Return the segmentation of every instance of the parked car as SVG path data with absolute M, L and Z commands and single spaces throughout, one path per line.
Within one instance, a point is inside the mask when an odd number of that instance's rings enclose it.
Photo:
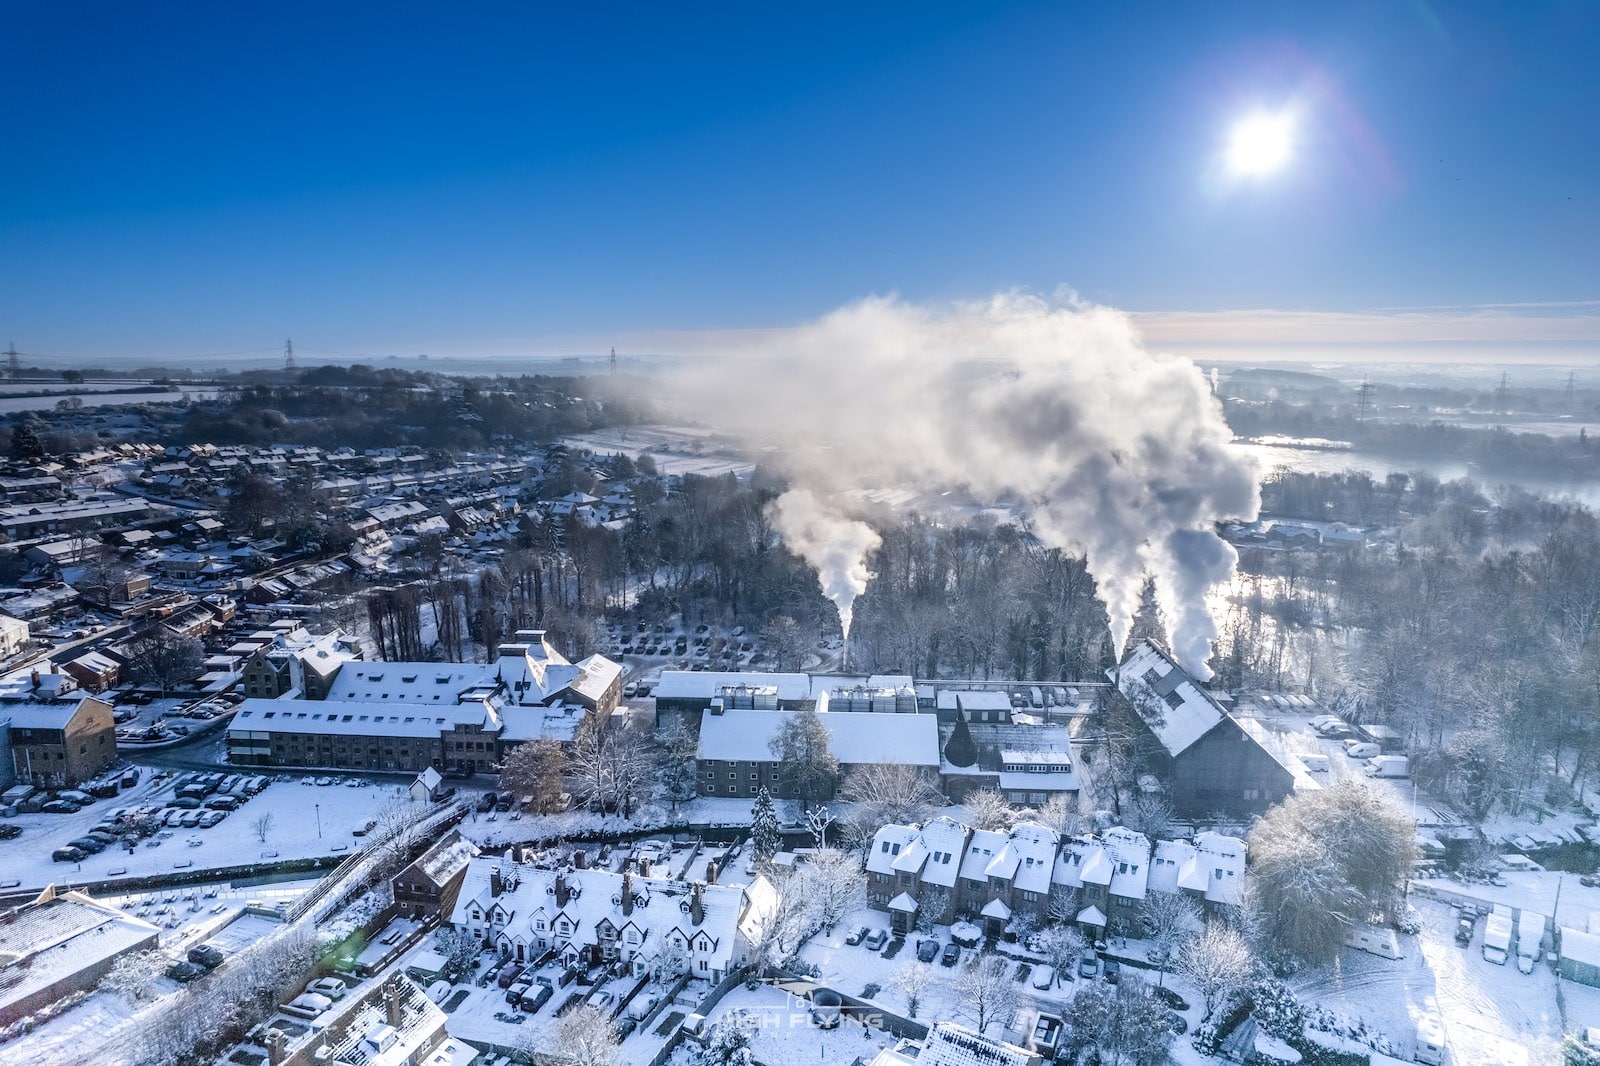
M 167 977 L 184 984 L 191 982 L 205 975 L 208 971 L 203 967 L 192 962 L 185 961 L 176 963 L 165 971 Z
M 1079 976 L 1083 978 L 1094 978 L 1099 971 L 1099 960 L 1097 956 L 1091 953 L 1086 953 L 1081 957 L 1078 969 Z
M 1186 1033 L 1188 1026 L 1186 1019 L 1180 1014 L 1173 1012 L 1169 1012 L 1167 1016 L 1168 1027 L 1172 1033 L 1179 1035 Z
M 1107 983 L 1115 985 L 1119 983 L 1120 977 L 1120 965 L 1115 959 L 1106 959 L 1103 963 L 1102 973 L 1104 979 Z
M 62 814 L 71 814 L 78 813 L 81 809 L 80 805 L 64 800 L 58 799 L 47 802 L 42 805 L 41 810 L 47 813 Z
M 522 974 L 524 967 L 514 964 L 507 964 L 500 972 L 496 980 L 498 988 L 506 989 L 515 984 Z
M 191 948 L 187 954 L 187 961 L 202 966 L 209 970 L 218 966 L 225 960 L 222 952 L 214 946 L 201 944 Z
M 917 953 L 918 960 L 925 963 L 931 963 L 938 957 L 940 950 L 939 942 L 931 938 L 920 940 Z
M 553 996 L 553 988 L 548 982 L 535 982 L 520 998 L 519 1002 L 522 1010 L 530 1014 L 537 1012 L 539 1008 Z
M 80 862 L 89 854 L 82 849 L 69 845 L 56 849 L 52 854 L 52 860 L 56 862 Z
M 1051 988 L 1055 984 L 1056 972 L 1052 966 L 1045 964 L 1041 964 L 1033 972 L 1031 984 L 1034 988 L 1044 990 Z
M 1465 946 L 1470 945 L 1473 939 L 1475 924 L 1471 918 L 1461 917 L 1458 921 L 1455 936 L 1455 940 L 1458 945 Z
M 197 823 L 198 827 L 203 828 L 212 828 L 225 819 L 225 812 L 220 810 L 211 810 L 202 814 Z
M 513 807 L 511 796 L 507 795 L 500 798 L 496 803 L 494 809 L 498 813 L 508 813 Z
M 505 999 L 508 1004 L 514 1007 L 518 1006 L 521 998 L 533 985 L 532 981 L 520 980 L 510 986 L 506 993 Z
M 306 991 L 325 996 L 331 1000 L 336 1001 L 342 998 L 346 993 L 348 989 L 345 983 L 334 977 L 325 977 L 312 982 L 306 987 Z
M 88 853 L 95 854 L 105 850 L 106 846 L 104 842 L 92 837 L 85 836 L 69 841 L 69 846 L 75 847 Z
M 1182 996 L 1169 987 L 1159 986 L 1151 991 L 1159 999 L 1170 1009 L 1174 1011 L 1185 1011 L 1189 1009 L 1189 1004 Z
M 858 945 L 870 934 L 870 928 L 863 926 L 853 930 L 846 936 L 845 941 L 846 945 L 854 946 Z
M 587 1002 L 590 1007 L 603 1012 L 608 1012 L 616 999 L 615 993 L 604 990 L 592 993 Z
M 869 951 L 879 951 L 887 942 L 889 938 L 887 931 L 878 928 L 862 939 L 861 944 Z
M 946 967 L 951 967 L 955 966 L 961 955 L 961 949 L 958 944 L 951 943 L 944 946 L 940 959 L 941 964 Z
M 22 827 L 7 823 L 5 824 L 0 824 L 0 840 L 5 840 L 14 839 L 20 836 L 22 832 Z

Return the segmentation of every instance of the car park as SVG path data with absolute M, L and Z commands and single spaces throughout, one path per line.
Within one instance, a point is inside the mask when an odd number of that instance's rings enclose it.
M 950 943 L 945 946 L 940 957 L 941 965 L 947 967 L 951 967 L 955 966 L 961 955 L 961 949 L 958 944 Z
M 919 961 L 926 963 L 931 963 L 936 959 L 940 951 L 939 942 L 930 937 L 919 942 L 917 954 Z

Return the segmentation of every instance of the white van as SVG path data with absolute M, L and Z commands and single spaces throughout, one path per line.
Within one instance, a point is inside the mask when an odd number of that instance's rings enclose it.
M 1415 1061 L 1430 1066 L 1442 1066 L 1444 1046 L 1444 1039 L 1442 1027 L 1438 1019 L 1430 1015 L 1422 1017 L 1417 1024 L 1415 1040 L 1416 1046 L 1414 1057 Z
M 1347 756 L 1356 759 L 1370 759 L 1382 753 L 1379 745 L 1355 740 L 1346 740 L 1345 747 Z
M 1370 759 L 1365 770 L 1366 774 L 1373 777 L 1386 778 L 1404 778 L 1409 776 L 1409 764 L 1407 756 L 1391 755 L 1378 755 Z
M 1328 756 L 1323 754 L 1303 754 L 1298 756 L 1308 771 L 1327 773 L 1330 768 L 1330 762 Z

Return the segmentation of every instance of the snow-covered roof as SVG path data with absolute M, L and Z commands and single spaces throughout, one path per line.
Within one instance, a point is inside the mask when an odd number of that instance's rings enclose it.
M 1011 910 L 1001 899 L 997 898 L 987 903 L 980 912 L 983 917 L 1008 921 L 1011 916 Z
M 1293 787 L 1296 792 L 1320 791 L 1322 786 L 1316 775 L 1310 772 L 1306 764 L 1289 750 L 1281 737 L 1252 718 L 1237 718 L 1233 719 L 1244 732 L 1254 740 L 1258 746 L 1287 772 L 1293 780 Z
M 77 892 L 56 893 L 48 888 L 39 901 L 19 908 L 0 928 L 0 1010 L 67 977 L 141 945 L 154 946 L 160 930 L 150 923 Z
M 734 959 L 735 939 L 748 907 L 772 888 L 762 877 L 748 888 L 621 874 L 595 869 L 557 871 L 521 864 L 493 855 L 471 859 L 450 922 L 459 927 L 483 927 L 491 912 L 501 918 L 493 923 L 496 935 L 510 942 L 532 943 L 538 938 L 575 945 L 595 944 L 601 922 L 619 931 L 634 925 L 647 951 L 670 939 L 699 945 L 695 955 L 708 957 L 715 969 L 726 969 Z M 693 920 L 693 898 L 698 891 L 702 917 L 698 924 Z M 627 884 L 632 901 L 625 914 L 622 889 Z M 567 922 L 567 935 L 559 935 L 559 922 Z M 564 902 L 557 897 L 558 886 L 567 893 Z
M 1076 921 L 1081 924 L 1089 924 L 1102 926 L 1106 925 L 1106 915 L 1097 907 L 1092 905 L 1080 911 L 1076 917 Z
M 1600 937 L 1577 929 L 1564 927 L 1561 931 L 1560 953 L 1562 958 L 1591 966 L 1600 967 Z
M 930 1030 L 916 1059 L 918 1066 L 1031 1066 L 1037 1060 L 1034 1054 L 1020 1047 L 984 1036 L 964 1026 L 950 1022 L 938 1022 Z
M 1205 884 L 1199 888 L 1210 902 L 1237 905 L 1241 904 L 1246 862 L 1246 843 L 1238 838 L 1213 832 L 1204 832 L 1195 837 L 1196 856 L 1195 863 L 1201 868 L 1199 880 L 1204 880 Z M 1183 877 L 1184 882 L 1197 878 Z M 1190 888 L 1192 884 L 1184 883 L 1183 887 Z
M 1160 841 L 1155 844 L 1147 886 L 1149 892 L 1174 893 L 1187 886 L 1179 884 L 1180 872 L 1191 867 L 1196 854 L 1194 846 L 1186 841 Z
M 1001 710 L 1009 712 L 1012 706 L 1009 695 L 1005 691 L 991 690 L 940 689 L 936 697 L 936 708 L 951 711 L 961 709 L 969 712 L 975 710 Z
M 920 827 L 913 825 L 885 825 L 875 834 L 867 864 L 868 872 L 889 874 L 911 872 L 920 874 L 923 884 L 949 888 L 954 886 L 968 830 L 966 826 L 947 817 L 939 817 Z
M 916 911 L 919 905 L 917 900 L 913 898 L 907 893 L 902 892 L 889 902 L 888 908 L 894 911 L 910 913 Z
M 1023 822 L 1013 827 L 1008 845 L 1018 858 L 1014 873 L 1013 886 L 1019 890 L 1043 894 L 1049 891 L 1058 847 L 1058 836 L 1053 830 L 1035 823 Z
M 269 699 L 251 698 L 242 703 L 229 726 L 229 733 L 306 733 L 322 735 L 437 737 L 466 708 L 453 702 L 446 706 L 397 705 L 393 706 L 352 701 L 338 702 L 297 699 Z M 487 710 L 481 705 L 475 710 L 480 719 Z
M 1126 696 L 1168 753 L 1175 756 L 1187 749 L 1227 717 L 1222 708 L 1161 650 L 1147 640 L 1139 643 L 1121 665 L 1107 672 L 1122 694 Z
M 345 663 L 328 689 L 327 701 L 389 702 L 415 704 L 453 703 L 460 692 L 493 679 L 495 664 L 462 664 L 419 662 L 368 662 L 355 661 Z
M 940 760 L 936 717 L 922 714 L 854 713 L 816 712 L 830 734 L 829 749 L 841 765 L 874 764 L 897 764 L 938 767 Z M 702 712 L 698 756 L 702 760 L 772 762 L 773 758 L 768 744 L 788 719 L 798 712 L 763 710 L 730 710 L 720 713 Z
M 1110 883 L 1110 891 L 1115 895 L 1130 899 L 1141 899 L 1145 897 L 1149 871 L 1150 843 L 1144 835 L 1122 827 L 1115 827 L 1102 834 L 1102 840 L 1115 866 L 1115 872 Z
M 890 874 L 896 872 L 898 859 L 907 845 L 918 837 L 919 829 L 913 825 L 888 824 L 881 827 L 875 834 L 867 856 L 866 870 L 870 873 Z
M 64 730 L 84 705 L 91 702 L 104 703 L 91 697 L 81 699 L 49 702 L 0 703 L 0 722 L 9 721 L 10 725 L 17 728 Z
M 811 690 L 810 676 L 803 673 L 727 672 L 707 671 L 703 672 L 663 670 L 654 691 L 655 699 L 702 699 L 708 702 L 720 694 L 721 690 L 728 687 L 775 688 L 780 701 L 801 701 L 808 698 Z
M 960 866 L 960 876 L 964 879 L 979 881 L 985 881 L 989 875 L 989 869 L 997 854 L 1005 849 L 1007 838 L 1005 834 L 991 830 L 973 830 Z

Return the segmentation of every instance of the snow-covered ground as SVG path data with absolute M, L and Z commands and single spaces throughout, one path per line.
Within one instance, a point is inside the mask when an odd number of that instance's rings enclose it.
M 894 1046 L 898 1039 L 885 1030 L 866 1026 L 846 1017 L 835 1029 L 820 1029 L 813 1024 L 804 1004 L 786 992 L 765 983 L 754 989 L 735 988 L 724 997 L 709 1017 L 711 1024 L 721 1022 L 735 1011 L 752 1031 L 752 1049 L 757 1060 L 767 1066 L 848 1066 L 859 1058 L 868 1062 L 881 1048 Z
M 1404 959 L 1391 960 L 1351 949 L 1343 950 L 1336 966 L 1326 971 L 1298 975 L 1289 982 L 1304 1002 L 1336 1011 L 1388 1036 L 1405 1059 L 1413 1049 L 1416 1021 L 1425 1014 L 1436 1014 L 1442 1021 L 1452 1066 L 1542 1066 L 1560 1061 L 1558 1046 L 1563 1032 L 1594 1024 L 1600 1017 L 1600 990 L 1561 982 L 1561 1005 L 1557 1003 L 1556 976 L 1542 963 L 1526 976 L 1512 962 L 1500 967 L 1482 959 L 1481 930 L 1471 946 L 1463 948 L 1454 943 L 1454 912 L 1444 904 L 1419 899 L 1415 904 L 1424 924 L 1420 938 L 1401 937 Z
M 140 843 L 133 853 L 116 846 L 72 864 L 52 862 L 51 853 L 89 830 L 115 809 L 168 804 L 174 799 L 171 784 L 145 781 L 113 799 L 99 800 L 74 815 L 26 814 L 8 820 L 24 830 L 20 837 L 0 842 L 0 867 L 5 879 L 19 880 L 23 888 L 124 876 L 151 875 L 321 855 L 344 854 L 362 843 L 351 834 L 387 804 L 406 797 L 400 786 L 343 787 L 344 778 L 332 777 L 335 786 L 303 785 L 293 776 L 276 782 L 210 829 L 163 829 L 158 835 Z M 273 818 L 264 843 L 258 839 L 252 823 L 269 811 Z

